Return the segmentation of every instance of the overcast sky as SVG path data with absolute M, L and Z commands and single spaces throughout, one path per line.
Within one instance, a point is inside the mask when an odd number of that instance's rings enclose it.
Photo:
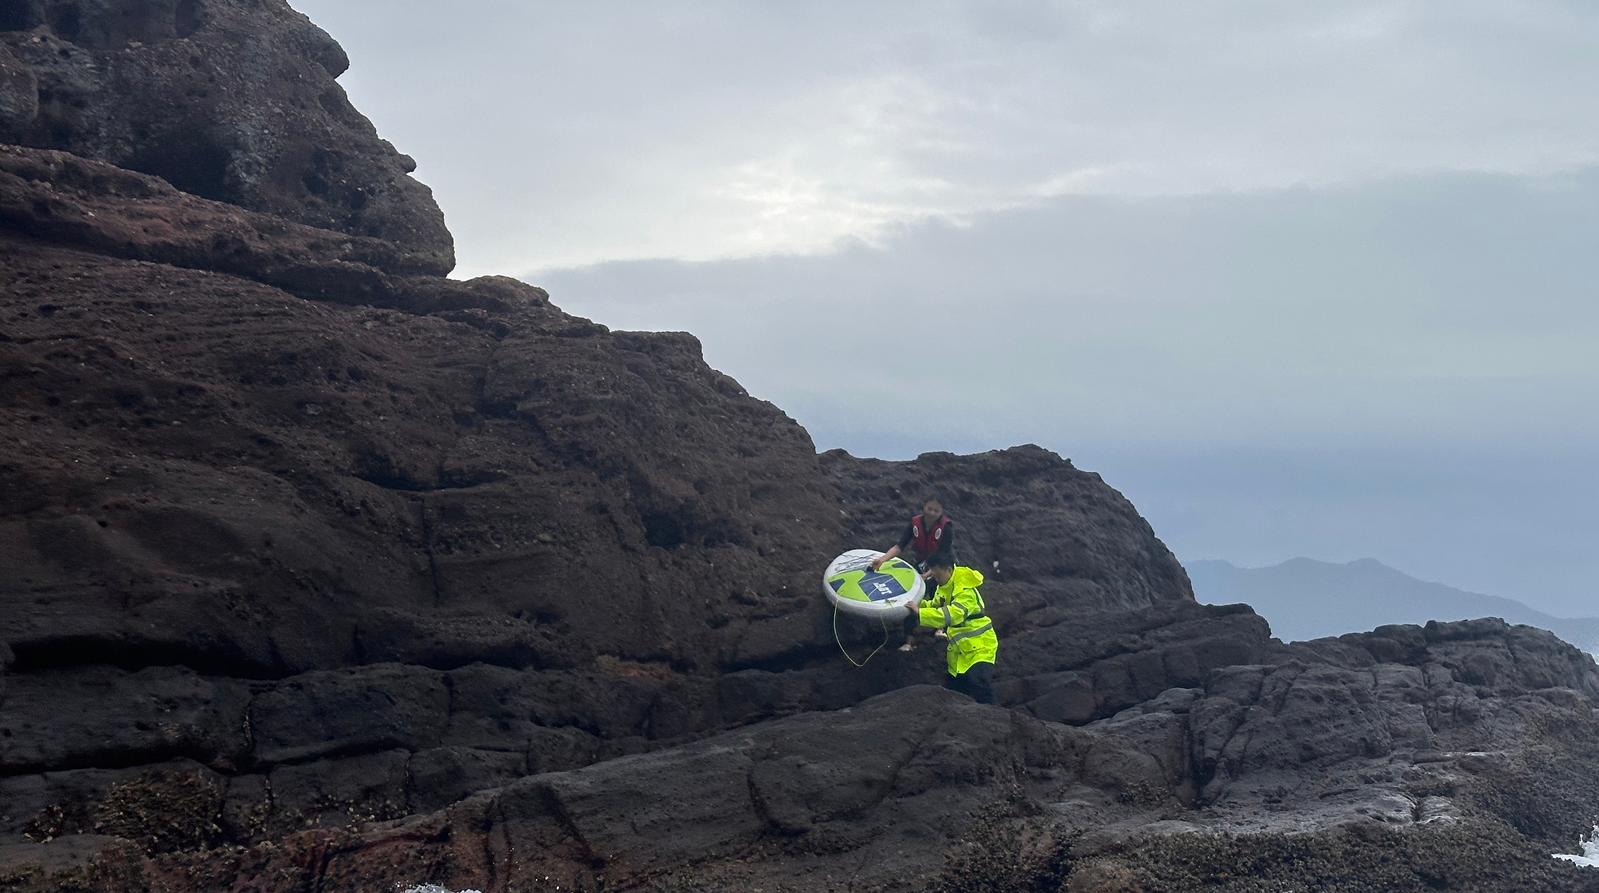
M 1558 614 L 1599 614 L 1599 250 L 1599 4 L 1572 2 L 1217 2 L 531 3 L 520 0 L 292 0 L 347 47 L 354 66 L 340 81 L 383 134 L 417 159 L 457 238 L 461 275 L 508 273 L 546 287 L 561 307 L 617 328 L 688 329 L 702 338 L 708 360 L 805 423 L 820 447 L 895 458 L 933 449 L 969 451 L 1034 441 L 1067 455 L 1129 494 L 1179 556 L 1263 565 L 1301 554 L 1335 561 L 1372 556 L 1419 576 L 1522 600 Z

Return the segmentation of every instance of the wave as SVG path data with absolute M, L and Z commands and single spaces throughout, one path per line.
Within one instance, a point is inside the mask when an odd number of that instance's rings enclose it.
M 1599 868 L 1599 825 L 1596 825 L 1587 840 L 1582 843 L 1583 853 L 1575 854 L 1554 854 L 1554 858 L 1565 860 L 1584 867 Z

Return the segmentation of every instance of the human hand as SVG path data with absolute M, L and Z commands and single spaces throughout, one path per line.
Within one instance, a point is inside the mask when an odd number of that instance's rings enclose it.
M 885 557 L 879 557 L 872 560 L 869 565 L 870 569 L 874 572 L 878 571 L 883 563 L 884 563 Z

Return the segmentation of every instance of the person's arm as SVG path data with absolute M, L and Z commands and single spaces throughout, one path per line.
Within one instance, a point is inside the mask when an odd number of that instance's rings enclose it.
M 980 610 L 975 590 L 967 588 L 959 591 L 947 606 L 915 605 L 907 607 L 918 616 L 920 626 L 943 630 L 965 623 L 968 617 Z
M 908 523 L 899 543 L 893 546 L 878 558 L 873 560 L 870 566 L 873 571 L 877 571 L 885 563 L 902 554 L 904 549 L 908 547 L 914 537 L 913 526 Z

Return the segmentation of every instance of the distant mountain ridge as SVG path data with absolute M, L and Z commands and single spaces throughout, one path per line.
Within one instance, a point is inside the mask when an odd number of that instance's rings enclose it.
M 1457 589 L 1441 583 L 1423 581 L 1370 558 L 1340 564 L 1305 558 L 1295 558 L 1271 567 L 1243 568 L 1221 559 L 1184 562 L 1199 601 L 1210 603 L 1246 602 L 1267 618 L 1275 635 L 1288 642 L 1369 630 L 1385 624 L 1492 617 L 1546 629 L 1589 653 L 1599 653 L 1599 618 L 1558 618 L 1512 599 Z

